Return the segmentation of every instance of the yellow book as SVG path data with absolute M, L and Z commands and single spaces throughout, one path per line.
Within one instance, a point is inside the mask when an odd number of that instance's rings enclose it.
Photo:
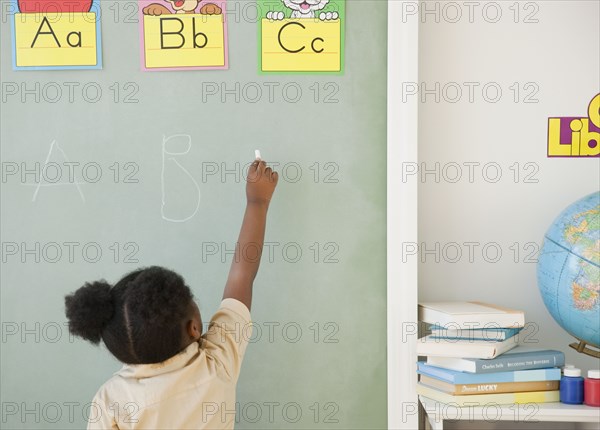
M 417 392 L 418 394 L 443 403 L 452 404 L 459 406 L 467 406 L 472 407 L 483 406 L 493 404 L 519 404 L 536 403 L 559 402 L 559 390 L 545 391 L 525 392 L 490 394 L 468 395 L 470 396 L 458 395 L 453 395 L 425 385 L 417 383 Z
M 529 392 L 538 391 L 554 391 L 559 389 L 559 381 L 554 380 L 544 381 L 511 382 L 501 383 L 494 382 L 488 383 L 464 384 L 453 384 L 425 375 L 420 375 L 420 382 L 429 387 L 437 389 L 452 395 L 481 395 L 486 394 L 509 393 Z

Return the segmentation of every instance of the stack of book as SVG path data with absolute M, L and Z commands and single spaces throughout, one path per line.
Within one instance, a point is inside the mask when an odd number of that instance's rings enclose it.
M 519 333 L 524 326 L 524 313 L 480 302 L 437 302 L 419 304 L 419 320 L 431 325 L 431 334 L 417 341 L 417 354 L 428 358 L 418 363 L 419 382 L 417 388 L 418 394 L 445 403 L 452 403 L 459 406 L 473 406 L 491 404 L 559 402 L 559 383 L 561 376 L 560 366 L 564 366 L 564 355 L 561 351 L 537 349 L 518 345 Z

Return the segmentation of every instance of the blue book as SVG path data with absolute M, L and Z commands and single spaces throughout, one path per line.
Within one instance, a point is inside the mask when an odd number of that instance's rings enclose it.
M 445 369 L 429 365 L 424 362 L 418 362 L 418 373 L 425 375 L 453 384 L 471 384 L 494 383 L 524 382 L 541 381 L 558 381 L 561 377 L 561 372 L 559 368 L 553 368 L 502 372 L 474 374 Z
M 564 353 L 556 350 L 543 350 L 520 346 L 519 346 L 492 359 L 462 358 L 455 357 L 427 356 L 427 364 L 447 369 L 471 373 L 487 373 L 548 368 L 564 366 Z
M 489 328 L 467 329 L 462 329 L 455 326 L 446 327 L 438 325 L 432 325 L 430 328 L 432 338 L 441 339 L 464 339 L 473 340 L 496 341 L 502 341 L 510 338 L 518 334 L 522 329 L 521 327 L 517 328 Z

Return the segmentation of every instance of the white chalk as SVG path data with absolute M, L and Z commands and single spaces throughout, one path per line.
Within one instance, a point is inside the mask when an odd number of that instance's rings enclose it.
M 255 151 L 255 159 L 257 160 L 261 160 L 261 157 L 260 152 L 257 148 Z

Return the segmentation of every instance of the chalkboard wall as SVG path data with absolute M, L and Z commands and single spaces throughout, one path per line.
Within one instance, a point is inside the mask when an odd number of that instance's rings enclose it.
M 256 148 L 280 171 L 280 182 L 270 209 L 263 262 L 254 287 L 253 318 L 256 324 L 238 385 L 237 428 L 378 428 L 386 427 L 386 231 L 385 227 L 386 57 L 386 2 L 349 1 L 346 6 L 345 66 L 343 75 L 258 75 L 257 23 L 246 15 L 248 2 L 229 1 L 229 71 L 140 72 L 136 3 L 110 0 L 102 3 L 103 71 L 11 71 L 10 30 L 4 6 L 0 36 L 2 95 L 1 128 L 2 188 L 1 199 L 2 270 L 1 275 L 1 372 L 2 428 L 84 428 L 90 401 L 99 386 L 121 367 L 106 350 L 69 337 L 65 324 L 63 297 L 87 281 L 102 278 L 112 282 L 139 266 L 163 265 L 181 273 L 192 288 L 206 321 L 218 307 L 245 205 L 244 174 Z

